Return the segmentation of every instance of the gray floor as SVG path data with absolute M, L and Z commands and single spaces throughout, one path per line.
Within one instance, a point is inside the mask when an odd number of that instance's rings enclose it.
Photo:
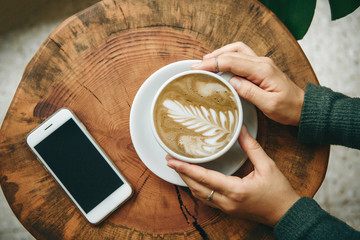
M 304 39 L 299 42 L 312 65 L 315 72 L 321 84 L 348 95 L 360 98 L 360 9 L 345 18 L 334 22 L 330 21 L 330 12 L 328 2 L 324 0 L 318 0 L 314 20 Z M 9 30 L 0 34 L 0 122 L 1 125 L 26 65 L 48 35 L 64 18 L 64 16 L 69 16 L 79 5 L 74 6 L 71 4 L 65 8 L 59 8 L 60 14 L 56 14 L 55 18 L 51 18 L 51 14 L 47 13 L 36 17 L 36 21 L 31 19 L 18 28 L 13 27 Z M 359 187 L 360 173 L 360 151 L 332 145 L 327 175 L 315 198 L 323 208 L 332 214 L 345 221 L 356 229 L 360 230 L 360 191 Z M 0 239 L 14 240 L 27 239 L 33 239 L 31 235 L 22 227 L 10 209 L 0 190 Z M 92 0 L 83 0 L 85 6 Z

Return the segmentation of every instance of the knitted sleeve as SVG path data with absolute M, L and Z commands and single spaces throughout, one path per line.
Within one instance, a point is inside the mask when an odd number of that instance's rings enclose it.
M 333 240 L 344 239 L 349 240 L 356 239 L 360 239 L 360 232 L 357 231 L 338 219 L 332 216 L 325 211 L 311 198 L 303 197 L 294 204 L 274 228 L 274 235 L 275 239 L 284 240 L 322 240 Z
M 305 91 L 305 97 L 300 122 L 299 126 L 298 139 L 300 142 L 307 143 L 316 143 L 342 145 L 345 146 L 360 149 L 360 98 L 351 98 L 340 93 L 337 93 L 325 87 L 317 86 L 312 84 L 308 84 Z

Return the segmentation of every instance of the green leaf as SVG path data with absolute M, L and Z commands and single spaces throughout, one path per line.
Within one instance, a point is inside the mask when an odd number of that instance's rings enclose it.
M 360 0 L 329 0 L 329 2 L 331 10 L 331 18 L 332 20 L 336 20 L 341 18 L 351 13 L 360 6 Z
M 303 38 L 311 24 L 314 14 L 316 4 L 316 0 L 258 0 L 261 2 L 267 7 L 275 13 L 278 17 L 285 25 L 297 40 L 299 40 Z

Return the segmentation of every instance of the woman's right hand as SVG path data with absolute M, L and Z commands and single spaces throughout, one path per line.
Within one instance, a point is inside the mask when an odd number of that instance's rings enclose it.
M 300 197 L 292 187 L 290 183 L 276 165 L 274 161 L 268 156 L 257 141 L 249 135 L 246 127 L 243 127 L 239 137 L 239 143 L 247 155 L 254 166 L 254 170 L 246 176 L 242 178 L 235 176 L 228 176 L 216 171 L 207 169 L 195 164 L 191 164 L 174 158 L 169 155 L 165 158 L 168 160 L 168 166 L 178 172 L 180 176 L 191 190 L 193 196 L 209 206 L 221 209 L 225 213 L 255 221 L 274 227 Z M 207 197 L 214 189 L 211 200 Z
M 218 70 L 221 72 L 231 72 L 236 75 L 230 81 L 231 85 L 235 88 L 239 95 L 241 97 L 256 105 L 264 114 L 273 120 L 282 124 L 298 126 L 300 121 L 301 112 L 304 100 L 304 91 L 288 78 L 286 74 L 281 71 L 269 57 L 258 57 L 255 52 L 242 42 L 237 42 L 225 46 L 211 53 L 204 56 L 202 62 L 193 65 L 192 69 L 212 71 L 216 72 L 216 57 L 218 64 Z

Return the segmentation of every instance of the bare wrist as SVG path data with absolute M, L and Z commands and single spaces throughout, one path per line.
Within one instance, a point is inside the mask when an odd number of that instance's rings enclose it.
M 297 105 L 297 106 L 296 110 L 297 108 L 296 119 L 295 126 L 299 126 L 300 120 L 301 120 L 301 116 L 304 100 L 305 93 L 304 92 L 302 89 L 299 89 Z
M 294 194 L 294 195 L 285 202 L 282 202 L 278 209 L 276 211 L 273 215 L 273 217 L 269 219 L 269 226 L 275 227 L 276 225 L 283 217 L 289 210 L 300 198 L 300 196 L 295 193 Z

